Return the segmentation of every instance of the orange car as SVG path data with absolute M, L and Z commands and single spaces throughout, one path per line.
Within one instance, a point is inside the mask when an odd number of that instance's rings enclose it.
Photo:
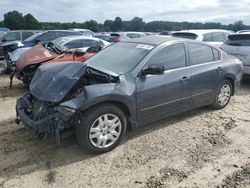
M 89 43 L 94 45 L 88 48 L 87 47 L 68 50 L 68 48 L 59 46 L 56 42 L 50 42 L 46 45 L 39 44 L 25 52 L 23 55 L 21 55 L 14 65 L 14 70 L 11 76 L 11 80 L 15 74 L 16 75 L 18 79 L 22 80 L 25 85 L 29 85 L 30 82 L 37 68 L 42 64 L 47 63 L 67 61 L 72 62 L 72 61 L 83 62 L 88 59 L 92 56 L 97 52 L 101 50 L 104 45 L 100 39 L 97 39 L 92 37 L 88 37 L 89 39 L 87 40 L 94 39 L 92 40 L 96 42 Z M 11 81 L 11 85 L 12 85 L 12 81 Z

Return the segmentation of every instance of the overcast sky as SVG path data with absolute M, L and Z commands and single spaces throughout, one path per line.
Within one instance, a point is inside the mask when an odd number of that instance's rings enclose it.
M 250 0 L 0 0 L 0 20 L 3 20 L 4 13 L 14 10 L 18 10 L 24 14 L 31 13 L 34 17 L 40 21 L 47 21 L 52 22 L 56 21 L 63 22 L 83 22 L 92 19 L 102 22 L 108 19 L 113 19 L 118 16 L 125 20 L 129 20 L 136 16 L 142 17 L 146 22 L 155 20 L 174 21 L 192 21 L 207 22 L 212 21 L 221 22 L 225 24 L 232 23 L 237 20 L 241 20 L 246 24 L 250 24 Z

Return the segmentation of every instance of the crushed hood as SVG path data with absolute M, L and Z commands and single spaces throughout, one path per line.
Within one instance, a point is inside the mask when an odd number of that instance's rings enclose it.
M 30 90 L 31 94 L 40 100 L 48 102 L 60 102 L 71 90 L 77 83 L 79 80 L 84 74 L 86 70 L 87 65 L 83 63 L 75 62 L 70 63 L 66 62 L 56 62 L 58 63 L 45 64 L 39 67 L 36 72 L 31 82 L 30 86 Z
M 16 65 L 17 71 L 21 71 L 24 68 L 29 65 L 37 64 L 51 60 L 58 56 L 60 56 L 59 55 L 45 48 L 40 44 L 38 44 L 27 51 L 16 61 Z

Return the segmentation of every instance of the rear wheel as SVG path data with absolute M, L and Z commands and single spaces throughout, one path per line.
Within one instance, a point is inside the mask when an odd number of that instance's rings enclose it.
M 110 151 L 116 147 L 120 143 L 126 132 L 127 124 L 126 118 L 122 110 L 116 106 L 111 104 L 103 104 L 92 108 L 86 112 L 82 114 L 83 117 L 79 119 L 80 123 L 76 128 L 76 134 L 79 144 L 85 149 L 93 153 L 102 153 Z
M 228 80 L 224 80 L 220 85 L 217 91 L 217 93 L 215 97 L 214 102 L 212 106 L 213 106 L 213 108 L 217 109 L 221 109 L 225 107 L 229 102 L 232 94 L 232 85 L 230 81 Z

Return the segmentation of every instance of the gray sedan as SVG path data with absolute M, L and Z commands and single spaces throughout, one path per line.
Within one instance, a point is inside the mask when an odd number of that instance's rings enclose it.
M 35 130 L 35 133 L 42 137 L 48 134 L 56 136 L 58 143 L 62 133 L 68 130 L 74 130 L 80 145 L 91 152 L 100 153 L 110 151 L 120 143 L 128 127 L 132 128 L 196 108 L 209 105 L 216 109 L 221 109 L 226 106 L 240 83 L 243 67 L 241 62 L 237 59 L 228 55 L 219 49 L 201 42 L 185 39 L 178 39 L 170 37 L 149 36 L 115 44 L 98 53 L 84 63 L 57 63 L 40 66 L 33 79 L 30 86 L 30 93 L 18 99 L 16 107 L 17 111 L 17 122 L 21 122 Z

